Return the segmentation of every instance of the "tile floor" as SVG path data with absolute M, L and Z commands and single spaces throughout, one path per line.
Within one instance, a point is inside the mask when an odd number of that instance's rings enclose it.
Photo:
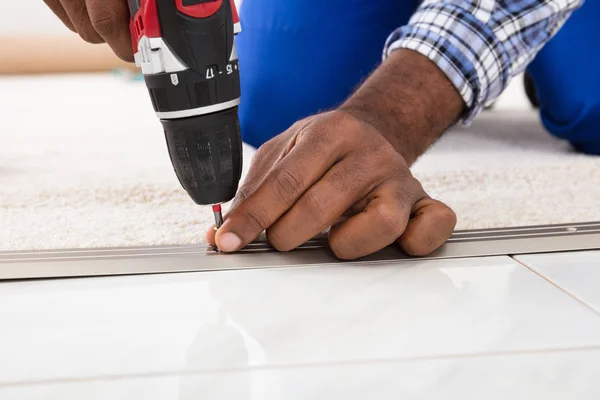
M 600 395 L 600 311 L 600 251 L 549 255 L 382 263 L 368 266 L 352 265 L 212 272 L 166 275 L 7 283 L 0 284 L 0 399 L 285 399 L 430 399 L 597 399 Z
M 567 292 L 574 297 L 587 304 L 600 313 L 600 251 L 594 252 L 563 253 L 555 254 L 526 255 L 514 257 L 519 261 Z

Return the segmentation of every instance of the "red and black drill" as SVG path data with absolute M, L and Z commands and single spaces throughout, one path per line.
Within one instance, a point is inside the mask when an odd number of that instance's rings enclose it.
M 197 204 L 212 205 L 217 227 L 222 224 L 221 204 L 230 200 L 235 196 L 241 176 L 242 166 L 242 144 L 238 116 L 238 106 L 240 102 L 240 89 L 239 68 L 234 36 L 240 31 L 240 24 L 234 0 L 128 0 L 132 18 L 130 27 L 136 64 L 141 67 L 154 109 L 163 126 L 170 158 L 180 183 Z

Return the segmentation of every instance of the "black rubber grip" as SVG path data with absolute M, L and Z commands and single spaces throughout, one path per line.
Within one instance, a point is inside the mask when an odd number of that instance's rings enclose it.
M 237 107 L 223 111 L 194 117 L 170 120 L 161 120 L 164 128 L 169 154 L 176 174 L 181 184 L 195 202 L 203 205 L 223 203 L 231 200 L 236 194 L 241 176 L 242 166 L 242 143 L 239 124 Z

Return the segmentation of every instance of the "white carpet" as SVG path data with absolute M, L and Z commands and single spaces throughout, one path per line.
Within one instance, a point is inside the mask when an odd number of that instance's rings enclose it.
M 209 209 L 196 206 L 178 184 L 169 161 L 160 125 L 154 115 L 144 86 L 107 75 L 0 79 L 0 108 L 2 112 L 0 135 L 0 250 L 10 250 L 193 243 L 203 240 L 205 227 L 213 220 Z M 469 129 L 460 128 L 450 133 L 415 165 L 414 171 L 430 194 L 446 202 L 458 212 L 460 229 L 600 220 L 600 159 L 573 153 L 567 145 L 549 137 L 539 125 L 536 114 L 528 110 L 519 88 L 515 86 L 493 112 L 486 113 Z M 248 147 L 245 155 L 248 162 L 252 151 Z

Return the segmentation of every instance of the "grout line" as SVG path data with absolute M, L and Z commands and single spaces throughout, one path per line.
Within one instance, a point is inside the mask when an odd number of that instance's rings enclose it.
M 481 352 L 477 353 L 459 353 L 443 355 L 416 356 L 385 359 L 373 359 L 320 362 L 313 362 L 292 364 L 252 366 L 245 366 L 225 368 L 173 371 L 162 371 L 133 373 L 117 375 L 102 375 L 85 377 L 65 378 L 51 378 L 26 381 L 0 382 L 0 389 L 7 388 L 35 386 L 41 385 L 104 382 L 102 381 L 118 381 L 138 379 L 178 377 L 188 376 L 243 372 L 249 373 L 263 371 L 287 370 L 334 367 L 341 367 L 373 364 L 377 365 L 425 361 L 465 360 L 492 357 L 500 357 L 526 355 L 555 354 L 579 352 L 600 351 L 600 346 L 587 346 L 545 349 L 535 349 Z
M 558 289 L 597 314 L 600 315 L 600 310 L 590 304 L 581 297 L 572 292 L 565 287 L 560 285 L 549 277 L 543 274 L 535 268 L 529 265 L 525 262 L 517 259 L 515 255 L 508 256 L 513 259 L 513 260 L 526 268 Z

